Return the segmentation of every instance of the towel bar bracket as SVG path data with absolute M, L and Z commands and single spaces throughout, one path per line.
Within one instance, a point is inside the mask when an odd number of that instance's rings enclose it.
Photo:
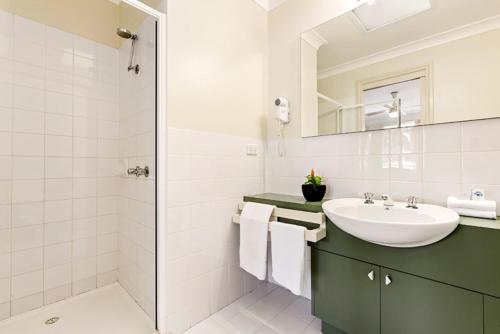
M 272 215 L 270 223 L 271 223 L 279 218 L 283 218 L 317 224 L 319 228 L 308 230 L 310 229 L 306 230 L 305 235 L 305 240 L 311 242 L 318 242 L 326 237 L 326 219 L 324 213 L 318 213 L 287 209 L 279 208 L 275 208 Z M 240 224 L 240 214 L 234 214 L 232 218 L 232 222 L 236 224 Z M 239 203 L 238 208 L 240 211 L 243 210 L 245 203 Z

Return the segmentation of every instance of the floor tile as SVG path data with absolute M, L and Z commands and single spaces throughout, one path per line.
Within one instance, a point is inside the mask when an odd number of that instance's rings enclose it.
M 283 312 L 275 318 L 270 321 L 270 325 L 276 330 L 280 333 L 294 334 L 298 334 L 304 331 L 308 327 L 310 323 L 297 318 L 285 312 Z

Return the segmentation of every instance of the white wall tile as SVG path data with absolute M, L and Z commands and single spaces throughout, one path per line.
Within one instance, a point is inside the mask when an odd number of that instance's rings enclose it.
M 500 179 L 497 170 L 494 166 L 499 166 L 500 162 L 500 152 L 463 152 L 463 168 L 462 183 L 496 184 L 494 185 L 500 184 Z
M 13 85 L 10 83 L 4 83 L 0 82 L 0 106 L 3 107 L 12 107 L 13 105 Z
M 51 245 L 45 246 L 44 251 L 44 262 L 45 268 L 49 268 L 71 262 L 72 258 L 72 242 L 65 242 L 67 243 L 62 243 Z
M 35 226 L 21 227 L 16 227 L 12 229 L 12 249 L 14 251 L 40 247 L 43 245 L 43 225 L 33 225 Z
M 39 202 L 44 200 L 44 180 L 17 180 L 12 183 L 12 203 L 35 202 Z
M 75 55 L 86 57 L 92 59 L 98 58 L 97 57 L 97 43 L 87 39 L 78 36 L 74 36 L 74 51 Z
M 42 134 L 44 133 L 44 115 L 42 112 L 38 112 L 19 110 L 14 110 L 13 115 L 12 131 L 17 132 L 31 133 Z
M 425 154 L 423 158 L 423 182 L 436 182 L 459 183 L 461 178 L 461 153 L 435 153 L 433 154 Z
M 73 238 L 74 240 L 81 239 L 86 239 L 94 237 L 97 235 L 97 218 L 93 217 L 92 218 L 80 219 L 74 221 L 73 228 Z
M 12 127 L 12 110 L 7 108 L 4 108 L 0 107 L 0 131 L 11 131 Z
M 14 60 L 22 62 L 32 65 L 43 67 L 45 64 L 46 50 L 42 45 L 28 41 L 15 38 L 14 41 Z
M 25 157 L 13 157 L 12 160 L 12 179 L 42 179 L 44 176 L 44 159 L 41 157 L 37 158 Z
M 406 128 L 396 129 L 390 130 L 391 138 L 391 154 L 399 154 L 420 153 L 422 152 L 423 144 L 422 131 L 422 127 L 415 127 L 411 128 Z
M 43 135 L 24 134 L 18 133 L 12 133 L 12 154 L 20 156 L 44 156 L 44 139 Z
M 0 156 L 0 180 L 8 180 L 12 179 L 12 158 L 9 156 Z
M 45 96 L 46 102 L 46 112 L 51 113 L 69 116 L 73 114 L 73 100 L 71 95 L 66 94 L 59 92 L 54 92 L 48 91 Z
M 73 179 L 47 179 L 45 182 L 45 199 L 48 201 L 60 200 L 65 199 L 71 199 L 73 195 Z
M 44 242 L 46 246 L 47 245 L 59 244 L 68 242 L 72 240 L 72 221 L 65 221 L 67 222 L 62 222 L 46 223 L 44 226 L 44 232 L 45 238 Z
M 0 11 L 0 319 L 36 308 L 94 288 L 117 281 L 117 261 L 112 260 L 117 248 L 116 236 L 118 231 L 118 216 L 115 196 L 119 194 L 119 178 L 111 177 L 123 173 L 124 166 L 119 163 L 119 156 L 118 53 L 110 48 L 102 48 L 96 43 L 30 20 Z M 98 225 L 100 236 L 99 252 L 107 252 L 99 262 L 103 272 L 97 277 L 97 241 Z M 100 213 L 109 215 L 97 218 L 97 188 L 104 202 L 99 206 Z M 144 242 L 148 237 L 141 235 L 140 240 Z M 137 259 L 144 257 L 137 251 Z M 98 167 L 98 155 L 102 160 Z M 96 179 L 98 173 L 104 177 Z M 99 127 L 96 122 L 102 120 Z
M 12 273 L 14 276 L 22 274 L 39 270 L 43 269 L 43 248 L 41 247 L 36 248 L 14 252 L 12 255 Z
M 46 179 L 63 178 L 71 178 L 73 175 L 73 158 L 45 158 L 45 175 Z
M 427 153 L 452 152 L 457 152 L 461 151 L 461 123 L 455 123 L 453 124 L 442 124 L 423 127 L 424 152 Z
M 28 226 L 41 224 L 43 221 L 44 211 L 44 207 L 43 202 L 37 202 L 33 203 L 28 203 L 12 204 L 12 225 L 15 227 Z
M 46 64 L 47 68 L 53 70 L 67 73 L 71 73 L 73 69 L 73 64 L 74 60 L 73 54 L 65 52 L 58 50 L 54 50 L 48 49 L 46 52 L 46 58 L 47 56 Z
M 36 22 L 25 18 L 20 16 L 14 15 L 14 32 L 15 36 L 19 39 L 34 42 L 43 45 L 45 42 L 45 35 L 46 29 L 45 25 Z
M 53 222 L 57 222 L 68 221 L 72 219 L 73 200 L 60 200 L 58 201 L 46 201 L 44 210 L 45 216 L 44 222 L 48 223 Z
M 74 38 L 72 34 L 50 27 L 46 27 L 46 44 L 47 48 L 54 50 L 70 53 L 73 53 L 73 42 Z
M 11 205 L 0 205 L 0 229 L 6 229 L 10 228 L 11 224 L 11 216 L 12 214 Z M 106 230 L 106 222 L 105 220 L 102 224 L 104 230 L 105 228 Z M 109 232 L 113 232 L 112 230 Z
M 72 117 L 70 116 L 60 115 L 47 113 L 45 116 L 45 126 L 46 134 L 53 135 L 72 136 L 73 132 L 72 121 Z
M 28 87 L 37 89 L 42 91 L 45 87 L 45 68 L 15 61 L 17 62 L 13 62 L 13 82 L 15 85 Z
M 466 122 L 462 123 L 462 148 L 464 152 L 500 151 L 500 140 L 498 134 L 498 130 L 500 127 L 500 119 L 491 119 L 489 120 L 485 120 L 470 122 Z
M 10 12 L 6 11 L 0 11 L 0 33 L 6 35 L 13 35 L 14 23 L 14 17 Z
M 35 111 L 44 111 L 45 107 L 45 99 L 43 90 L 24 87 L 18 86 L 14 86 L 14 107 L 20 109 Z
M 72 273 L 71 264 L 64 264 L 62 265 L 56 266 L 48 269 L 44 271 L 44 289 L 47 290 L 66 285 L 71 283 L 71 277 Z
M 14 300 L 20 298 L 32 295 L 39 292 L 43 291 L 43 271 L 36 271 L 12 277 L 12 297 Z
M 9 253 L 11 250 L 11 245 L 12 241 L 11 230 L 7 229 L 3 229 L 5 230 L 0 230 L 0 242 L 1 240 L 0 249 L 0 254 Z M 8 269 L 7 267 L 0 268 L 0 271 L 6 272 L 4 271 L 8 270 L 9 275 L 10 273 L 10 258 L 9 259 L 9 265 Z M 6 260 L 3 256 L 1 262 L 0 260 L 1 265 L 6 263 L 2 262 Z M 0 275 L 0 277 L 4 277 L 4 275 Z M 10 257 L 10 253 L 9 256 Z
M 43 293 L 42 292 L 34 294 L 28 296 L 13 300 L 12 299 L 11 306 L 11 315 L 13 316 L 33 310 L 39 308 L 43 306 Z
M 73 138 L 64 136 L 59 136 L 45 135 L 45 156 L 50 157 L 72 157 L 73 153 Z
M 0 303 L 10 302 L 10 291 L 11 286 L 10 285 L 11 281 L 10 278 L 3 278 L 5 279 L 0 279 Z

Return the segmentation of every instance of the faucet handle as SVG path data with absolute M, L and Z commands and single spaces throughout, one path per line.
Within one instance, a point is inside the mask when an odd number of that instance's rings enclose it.
M 417 202 L 417 198 L 414 196 L 409 196 L 407 200 L 407 204 L 406 207 L 409 208 L 418 209 Z
M 374 193 L 369 192 L 365 192 L 363 195 L 365 200 L 364 203 L 365 204 L 374 204 L 373 200 L 372 198 L 374 197 Z

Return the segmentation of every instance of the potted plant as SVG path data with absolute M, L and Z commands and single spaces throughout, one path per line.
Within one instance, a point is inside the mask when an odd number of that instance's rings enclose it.
M 306 182 L 302 186 L 302 191 L 303 195 L 307 201 L 320 201 L 324 198 L 326 191 L 326 185 L 321 184 L 322 180 L 322 176 L 316 176 L 313 168 L 310 173 L 310 174 L 306 176 Z

